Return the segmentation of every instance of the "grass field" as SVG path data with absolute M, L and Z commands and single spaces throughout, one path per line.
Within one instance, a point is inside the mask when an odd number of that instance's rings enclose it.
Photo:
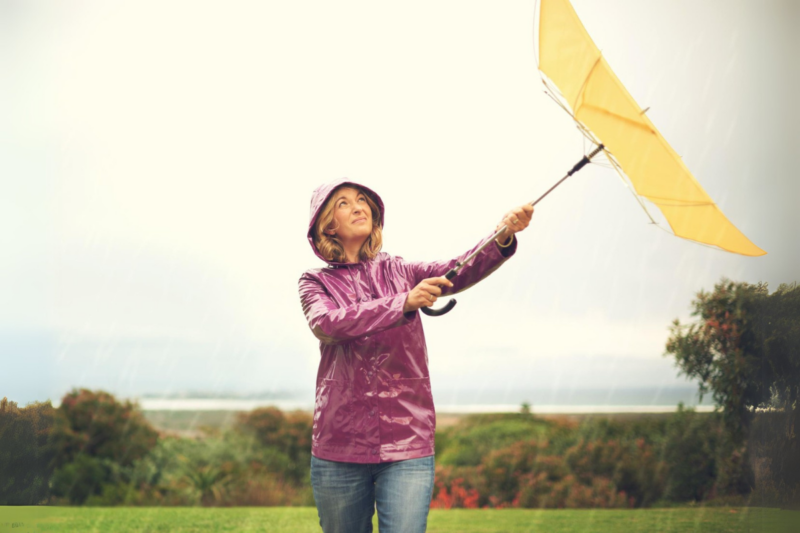
M 495 533 L 506 532 L 591 533 L 595 532 L 658 533 L 685 532 L 740 532 L 795 533 L 800 530 L 800 513 L 773 509 L 716 507 L 712 508 L 684 508 L 624 510 L 432 510 L 428 522 L 428 533 Z M 155 532 L 275 532 L 320 533 L 314 507 L 274 508 L 108 508 L 0 507 L 0 532 L 96 532 L 100 533 Z M 376 517 L 374 523 L 378 532 Z

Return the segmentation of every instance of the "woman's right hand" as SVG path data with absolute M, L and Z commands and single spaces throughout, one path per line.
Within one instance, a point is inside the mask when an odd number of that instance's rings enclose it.
M 404 313 L 416 311 L 422 307 L 431 307 L 442 293 L 442 286 L 453 287 L 453 283 L 445 277 L 440 277 L 428 278 L 423 280 L 409 292 L 407 299 L 404 306 Z

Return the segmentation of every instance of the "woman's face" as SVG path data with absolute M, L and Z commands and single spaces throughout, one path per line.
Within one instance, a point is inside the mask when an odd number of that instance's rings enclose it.
M 343 187 L 335 191 L 331 198 L 335 200 L 333 214 L 333 226 L 330 230 L 343 242 L 364 241 L 368 238 L 372 231 L 373 224 L 371 210 L 364 194 L 350 187 Z

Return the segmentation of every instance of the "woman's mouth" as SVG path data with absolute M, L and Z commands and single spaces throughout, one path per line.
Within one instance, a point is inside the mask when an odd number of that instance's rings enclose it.
M 366 217 L 364 217 L 356 219 L 352 222 L 355 224 L 360 222 L 364 222 L 366 221 Z

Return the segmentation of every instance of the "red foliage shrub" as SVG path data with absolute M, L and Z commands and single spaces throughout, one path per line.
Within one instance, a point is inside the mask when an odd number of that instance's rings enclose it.
M 480 492 L 484 497 L 481 503 L 497 508 L 508 506 L 519 499 L 522 479 L 528 477 L 536 478 L 540 484 L 546 482 L 551 482 L 561 478 L 567 473 L 562 460 L 558 457 L 547 455 L 549 443 L 532 440 L 518 442 L 490 454 L 478 468 L 481 477 Z
M 476 469 L 472 467 L 447 467 L 436 466 L 436 480 L 430 508 L 448 509 L 453 508 L 478 508 L 480 495 L 475 487 L 476 477 Z
M 581 441 L 571 447 L 561 457 L 552 453 L 547 442 L 522 441 L 493 452 L 473 471 L 473 475 L 458 477 L 446 469 L 438 470 L 437 490 L 434 500 L 436 507 L 467 507 L 467 501 L 482 507 L 504 508 L 509 507 L 542 508 L 610 508 L 631 507 L 641 503 L 653 488 L 648 485 L 660 475 L 661 465 L 654 457 L 651 447 L 641 439 L 629 446 L 623 446 L 616 440 L 587 442 Z
M 641 437 L 632 443 L 621 443 L 616 439 L 587 442 L 582 440 L 565 452 L 564 459 L 570 471 L 585 485 L 594 485 L 598 478 L 609 480 L 618 490 L 627 494 L 637 506 L 654 502 L 663 492 L 666 469 L 663 461 L 656 458 L 653 447 Z

